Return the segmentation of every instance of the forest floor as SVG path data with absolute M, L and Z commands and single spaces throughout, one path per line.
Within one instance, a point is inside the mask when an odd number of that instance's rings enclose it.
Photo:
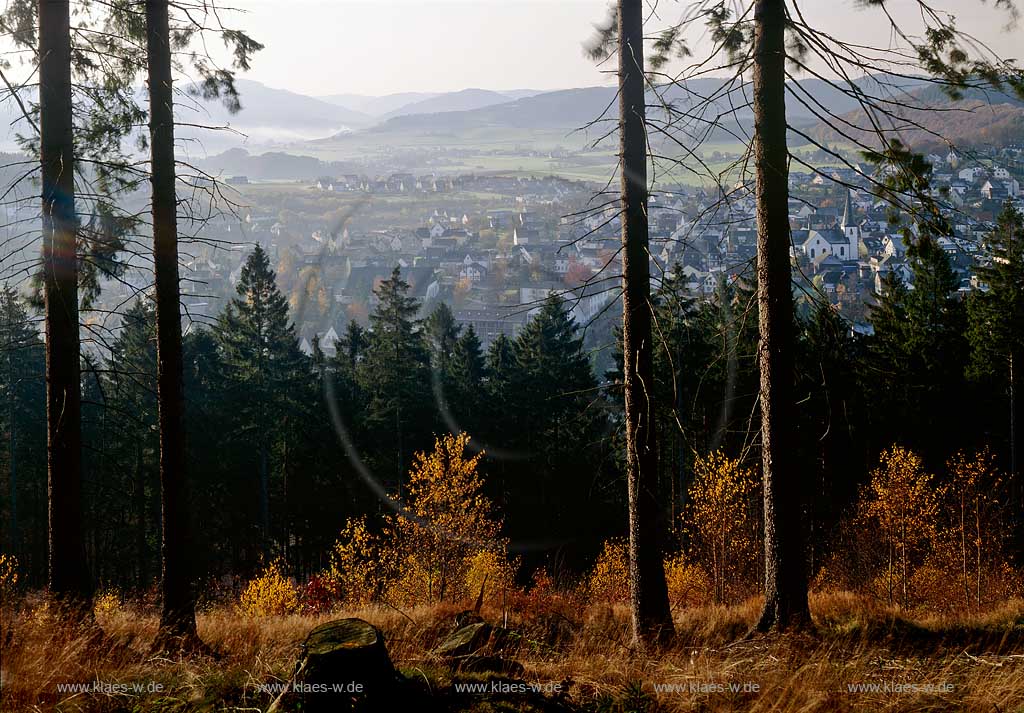
M 315 625 L 343 616 L 358 616 L 381 628 L 394 665 L 421 693 L 421 703 L 401 710 L 474 711 L 600 711 L 610 713 L 690 711 L 983 711 L 993 713 L 1024 711 L 1024 601 L 1014 601 L 980 616 L 905 615 L 845 592 L 812 596 L 815 634 L 745 638 L 759 611 L 756 599 L 739 606 L 689 609 L 676 614 L 676 643 L 658 654 L 642 655 L 629 648 L 628 615 L 622 607 L 591 607 L 584 610 L 540 607 L 528 615 L 509 616 L 508 626 L 523 636 L 514 658 L 523 667 L 513 675 L 456 672 L 430 653 L 451 629 L 458 606 L 435 606 L 410 609 L 366 608 L 323 615 L 247 618 L 228 605 L 201 612 L 198 631 L 219 657 L 169 658 L 148 655 L 158 625 L 155 612 L 128 606 L 96 614 L 104 637 L 73 637 L 61 632 L 31 600 L 4 604 L 0 637 L 0 711 L 265 711 L 276 696 L 272 688 L 288 680 L 304 637 Z M 501 613 L 484 608 L 484 618 L 501 624 Z

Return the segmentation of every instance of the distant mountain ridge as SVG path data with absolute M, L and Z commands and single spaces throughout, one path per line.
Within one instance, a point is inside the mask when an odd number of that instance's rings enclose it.
M 505 102 L 459 111 L 427 111 L 435 105 L 430 102 L 418 103 L 417 110 L 401 113 L 365 130 L 374 134 L 396 131 L 412 131 L 467 130 L 474 127 L 543 128 L 574 129 L 596 119 L 604 113 L 607 118 L 615 118 L 617 89 L 609 86 L 570 89 L 540 93 Z M 659 104 L 665 101 L 684 111 L 692 109 L 707 98 L 712 98 L 705 116 L 730 115 L 724 122 L 730 130 L 747 130 L 752 122 L 749 87 L 729 87 L 723 79 L 701 78 L 682 85 L 662 88 L 660 99 L 649 93 L 650 114 L 657 117 Z M 787 95 L 787 108 L 790 122 L 809 127 L 817 123 L 823 106 L 840 115 L 858 107 L 856 101 L 841 90 L 822 80 L 811 77 L 790 85 Z M 900 79 L 900 89 L 910 91 L 921 86 L 921 82 L 913 79 Z M 880 77 L 863 78 L 859 83 L 867 90 L 878 83 Z
M 354 94 L 339 94 L 320 97 L 322 101 L 363 113 L 380 120 L 402 115 L 446 112 L 470 110 L 507 102 L 544 93 L 540 90 L 523 89 L 509 90 L 491 90 L 474 88 L 450 92 L 408 92 L 379 96 L 370 96 Z
M 339 94 L 317 97 L 322 101 L 366 114 L 372 117 L 377 117 L 394 111 L 403 107 L 440 96 L 442 93 L 430 92 L 405 92 L 381 96 L 371 96 L 355 94 Z
M 386 120 L 396 116 L 422 114 L 446 113 L 473 110 L 506 103 L 515 99 L 511 97 L 495 91 L 474 88 L 470 88 L 456 92 L 443 94 L 404 106 L 382 115 L 381 119 Z
M 1024 106 L 1011 103 L 988 104 L 973 100 L 948 102 L 944 107 L 925 109 L 907 108 L 900 110 L 899 116 L 906 120 L 898 132 L 886 131 L 886 139 L 898 137 L 902 142 L 916 151 L 946 153 L 950 144 L 965 149 L 977 149 L 1024 144 Z M 832 126 L 822 124 L 811 130 L 811 135 L 820 141 L 846 141 Z M 881 143 L 877 134 L 845 127 L 843 133 L 853 136 L 866 145 L 878 147 Z M 852 125 L 863 126 L 866 122 L 863 112 L 853 111 L 843 117 Z M 917 124 L 924 128 L 911 127 L 910 122 Z

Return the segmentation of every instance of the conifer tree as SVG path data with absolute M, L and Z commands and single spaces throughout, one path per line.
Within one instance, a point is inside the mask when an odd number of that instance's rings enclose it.
M 287 413 L 295 393 L 294 385 L 302 367 L 302 357 L 293 327 L 289 320 L 287 301 L 277 287 L 267 253 L 258 245 L 244 264 L 236 290 L 237 296 L 231 300 L 221 317 L 218 332 L 223 366 L 229 385 L 239 437 L 255 452 L 258 477 L 258 523 L 263 540 L 270 538 L 271 456 L 279 425 Z
M 367 331 L 357 322 L 353 320 L 348 323 L 345 333 L 339 339 L 337 344 L 336 359 L 339 365 L 344 367 L 354 376 L 356 367 L 363 355 L 367 345 L 368 339 Z
M 449 306 L 442 301 L 424 321 L 424 335 L 430 349 L 432 366 L 438 373 L 446 375 L 450 374 L 450 365 L 454 352 L 455 346 L 460 334 L 461 328 L 456 322 Z
M 619 116 L 622 247 L 622 320 L 623 377 L 628 505 L 630 602 L 634 642 L 642 646 L 664 642 L 674 633 L 662 560 L 665 543 L 662 501 L 664 496 L 660 487 L 658 424 L 653 389 L 653 364 L 652 303 L 649 272 L 648 193 L 643 4 L 641 0 L 618 0 L 619 52 Z
M 168 0 L 148 0 L 145 5 L 151 160 L 150 168 L 156 315 L 157 377 L 162 544 L 161 549 L 162 612 L 155 649 L 192 648 L 198 644 L 195 616 L 195 599 L 189 553 L 190 543 L 184 413 L 183 356 L 178 258 L 177 202 L 174 145 L 174 117 L 172 57 L 172 39 Z
M 110 432 L 105 438 L 105 459 L 118 464 L 117 471 L 124 493 L 131 493 L 131 502 L 125 504 L 134 528 L 133 548 L 126 550 L 133 556 L 123 558 L 136 564 L 136 584 L 141 590 L 148 587 L 154 575 L 153 566 L 154 559 L 149 534 L 157 515 L 152 507 L 157 464 L 154 457 L 159 449 L 157 434 L 157 396 L 154 387 L 156 380 L 155 312 L 151 303 L 145 298 L 139 298 L 124 314 L 119 332 L 106 362 L 104 427 Z
M 1009 442 L 1009 469 L 1011 477 L 1011 493 L 1017 505 L 1021 501 L 1022 485 L 1019 449 L 1022 435 L 1016 400 L 1020 392 L 1024 370 L 1024 216 L 1008 202 L 998 217 L 996 228 L 984 241 L 988 260 L 975 271 L 984 288 L 973 291 L 968 301 L 969 322 L 968 335 L 971 350 L 969 372 L 975 380 L 996 386 L 995 392 L 1004 394 L 1001 412 L 1007 415 L 1005 432 Z
M 45 402 L 45 349 L 24 301 L 12 287 L 3 285 L 0 289 L 0 475 L 0 490 L 4 495 L 0 511 L 4 515 L 3 526 L 0 530 L 0 549 L 17 558 L 27 582 L 38 587 L 45 572 L 45 559 L 36 555 L 45 549 L 41 525 L 45 518 L 45 473 L 46 463 L 45 440 L 45 408 L 40 408 Z
M 70 2 L 39 2 L 39 152 L 42 169 L 43 290 L 46 320 L 48 436 L 49 472 L 49 587 L 53 595 L 66 600 L 72 607 L 87 611 L 92 587 L 83 552 L 82 518 L 80 340 L 78 320 L 79 306 L 77 244 L 78 218 L 75 204 L 74 157 Z
M 400 269 L 395 267 L 389 279 L 383 281 L 375 291 L 379 304 L 370 317 L 371 331 L 365 357 L 360 366 L 360 383 L 368 398 L 366 418 L 368 430 L 376 436 L 382 474 L 393 483 L 400 484 L 408 467 L 407 460 L 428 436 L 430 429 L 430 393 L 429 356 L 417 315 L 420 307 L 419 302 L 408 294 L 410 287 L 402 278 Z
M 463 430 L 453 413 L 459 404 L 454 393 L 456 375 L 453 362 L 457 343 L 461 332 L 461 325 L 457 324 L 449 306 L 441 301 L 423 322 L 423 333 L 429 352 L 432 374 L 432 384 L 434 400 L 438 408 L 439 421 L 441 430 Z
M 551 295 L 520 332 L 511 348 L 512 363 L 488 374 L 495 387 L 506 389 L 507 429 L 498 442 L 509 445 L 517 454 L 516 467 L 507 469 L 504 482 L 510 535 L 534 543 L 547 543 L 539 549 L 552 553 L 560 549 L 565 556 L 581 554 L 580 543 L 574 543 L 585 520 L 597 530 L 607 526 L 603 519 L 611 516 L 604 499 L 610 496 L 600 463 L 602 455 L 598 440 L 605 424 L 595 379 L 577 325 L 560 298 Z M 506 357 L 497 343 L 492 347 L 491 360 L 495 367 Z M 544 524 L 535 518 L 538 511 L 552 514 Z
M 514 382 L 516 372 L 513 341 L 503 333 L 498 333 L 491 343 L 484 358 L 484 372 L 483 397 L 488 405 L 488 417 L 479 430 L 480 436 L 493 453 L 496 448 L 512 449 L 516 445 L 508 438 L 514 414 L 512 410 L 515 391 Z M 501 487 L 502 472 L 498 470 L 497 477 L 492 478 L 492 484 Z
M 454 347 L 451 362 L 451 390 L 450 403 L 462 430 L 472 433 L 477 432 L 478 421 L 482 415 L 481 410 L 483 402 L 483 381 L 486 367 L 480 341 L 472 325 L 468 325 L 458 338 Z
M 952 269 L 947 254 L 925 233 L 908 250 L 908 260 L 912 273 L 913 289 L 908 289 L 897 275 L 886 276 L 883 292 L 868 312 L 876 334 L 870 343 L 871 364 L 866 376 L 877 416 L 877 432 L 885 435 L 873 446 L 880 450 L 887 440 L 905 443 L 920 452 L 927 462 L 941 464 L 946 456 L 945 444 L 955 437 L 961 423 L 957 412 L 944 414 L 944 406 L 952 399 L 962 404 L 966 396 L 964 373 L 967 359 L 965 308 L 959 296 L 960 279 Z

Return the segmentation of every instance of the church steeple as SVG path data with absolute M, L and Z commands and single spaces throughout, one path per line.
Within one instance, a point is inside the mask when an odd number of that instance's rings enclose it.
M 845 203 L 840 227 L 848 242 L 848 251 L 844 250 L 847 260 L 858 260 L 860 251 L 860 229 L 855 220 L 851 197 L 852 191 L 848 189 L 846 195 Z
M 851 190 L 847 189 L 842 219 L 840 228 L 841 227 L 845 232 L 847 228 L 853 227 L 856 225 L 853 221 L 853 210 L 851 196 Z

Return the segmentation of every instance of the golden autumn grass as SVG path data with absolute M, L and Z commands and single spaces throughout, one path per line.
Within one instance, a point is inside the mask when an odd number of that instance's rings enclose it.
M 756 599 L 735 607 L 702 607 L 678 612 L 676 644 L 657 655 L 640 655 L 628 646 L 628 617 L 621 607 L 593 606 L 581 611 L 553 606 L 533 615 L 512 617 L 508 625 L 524 633 L 525 643 L 516 658 L 525 667 L 520 679 L 528 683 L 564 682 L 570 694 L 560 701 L 455 693 L 454 682 L 485 682 L 486 674 L 454 674 L 429 653 L 449 629 L 458 607 L 426 606 L 403 611 L 374 607 L 316 616 L 292 615 L 250 618 L 225 605 L 199 614 L 199 634 L 220 654 L 220 658 L 168 659 L 146 654 L 156 632 L 156 614 L 128 606 L 110 607 L 96 615 L 104 637 L 67 636 L 30 600 L 16 609 L 5 602 L 0 660 L 3 711 L 176 711 L 265 710 L 273 696 L 259 691 L 258 685 L 284 681 L 290 674 L 302 639 L 313 626 L 339 616 L 359 616 L 383 629 L 391 656 L 401 671 L 437 696 L 438 710 L 754 711 L 1024 711 L 1024 601 L 1016 600 L 983 615 L 957 618 L 923 615 L 911 618 L 851 594 L 839 592 L 812 596 L 817 635 L 743 639 L 759 612 Z M 58 684 L 94 681 L 163 690 L 58 693 Z M 892 692 L 893 684 L 952 688 L 944 693 Z M 732 692 L 730 686 L 757 685 L 757 691 Z M 855 692 L 849 687 L 867 684 L 877 689 Z M 489 620 L 500 620 L 500 613 L 484 611 Z

